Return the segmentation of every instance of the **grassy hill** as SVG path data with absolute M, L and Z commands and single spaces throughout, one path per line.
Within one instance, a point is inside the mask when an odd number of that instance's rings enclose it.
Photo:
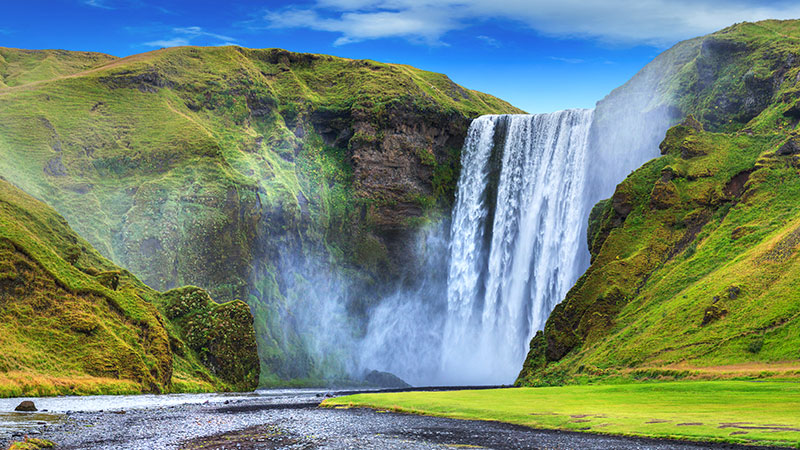
M 66 221 L 50 208 L 0 178 L 0 396 L 12 396 L 203 391 L 255 388 L 258 368 L 253 329 L 248 307 L 240 301 L 217 306 L 199 288 L 186 288 L 162 294 L 147 287 L 127 271 L 121 269 L 103 257 L 70 229 Z
M 299 378 L 318 381 L 329 368 L 309 354 L 308 334 L 301 331 L 302 310 L 311 308 L 301 286 L 315 286 L 314 276 L 323 271 L 342 272 L 355 284 L 348 289 L 347 317 L 328 317 L 321 320 L 345 322 L 358 333 L 359 318 L 390 282 L 412 276 L 414 231 L 430 217 L 448 210 L 454 194 L 461 147 L 471 118 L 486 113 L 521 112 L 498 98 L 459 87 L 445 76 L 401 65 L 289 52 L 277 49 L 256 50 L 233 47 L 186 47 L 165 49 L 120 59 L 95 54 L 3 49 L 4 85 L 0 85 L 0 172 L 17 186 L 51 205 L 100 252 L 154 288 L 164 290 L 187 284 L 203 287 L 218 301 L 247 300 L 254 312 L 262 362 L 262 382 L 276 384 Z
M 798 283 L 800 232 L 800 134 L 797 129 L 800 118 L 800 21 L 768 22 L 739 24 L 717 33 L 677 45 L 656 60 L 653 67 L 667 67 L 652 103 L 654 107 L 671 108 L 678 114 L 694 114 L 668 131 L 660 147 L 662 156 L 644 165 L 619 184 L 612 198 L 598 203 L 591 214 L 588 236 L 593 263 L 554 311 L 542 332 L 537 333 L 517 383 L 523 385 L 548 384 L 607 378 L 702 378 L 800 375 L 800 287 Z M 642 81 L 636 78 L 610 97 L 632 90 Z M 639 76 L 652 76 L 647 67 Z
M 74 52 L 62 50 L 25 50 L 0 47 L 0 88 L 16 86 L 78 73 L 98 67 L 118 59 L 112 56 L 99 53 L 87 52 Z

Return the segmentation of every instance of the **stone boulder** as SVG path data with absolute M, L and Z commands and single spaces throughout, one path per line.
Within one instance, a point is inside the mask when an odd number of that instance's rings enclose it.
M 22 412 L 35 412 L 39 410 L 35 406 L 34 402 L 25 400 L 27 401 L 22 401 L 15 409 L 15 411 Z

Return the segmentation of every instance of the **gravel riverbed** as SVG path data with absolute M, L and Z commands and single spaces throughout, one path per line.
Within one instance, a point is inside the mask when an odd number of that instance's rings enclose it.
M 762 447 L 719 445 L 605 436 L 582 433 L 537 430 L 502 423 L 446 419 L 361 409 L 318 408 L 323 393 L 283 391 L 279 394 L 243 395 L 239 396 L 175 397 L 193 400 L 189 402 L 167 401 L 150 406 L 141 402 L 133 404 L 113 400 L 91 403 L 92 407 L 83 412 L 60 410 L 58 405 L 47 412 L 32 414 L 0 413 L 0 448 L 5 448 L 10 439 L 27 435 L 53 440 L 63 450 L 174 449 L 208 450 L 235 449 L 434 449 L 460 447 L 503 449 L 681 449 L 757 449 Z M 78 400 L 67 406 L 80 406 Z M 105 404 L 109 405 L 107 409 L 98 409 Z

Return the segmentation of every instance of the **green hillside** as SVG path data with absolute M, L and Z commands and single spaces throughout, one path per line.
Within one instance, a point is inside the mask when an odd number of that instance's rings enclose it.
M 217 301 L 246 300 L 254 312 L 262 364 L 262 382 L 275 384 L 295 379 L 319 380 L 329 368 L 310 356 L 294 310 L 307 308 L 301 286 L 316 283 L 310 277 L 322 270 L 340 271 L 356 282 L 348 291 L 347 313 L 357 318 L 377 297 L 388 281 L 413 276 L 410 249 L 415 229 L 450 207 L 457 179 L 460 150 L 471 118 L 486 113 L 521 112 L 499 99 L 458 86 L 445 76 L 405 66 L 275 50 L 253 50 L 230 46 L 213 48 L 181 47 L 160 50 L 97 64 L 100 56 L 84 53 L 4 51 L 28 57 L 10 66 L 4 87 L 0 87 L 0 173 L 25 191 L 53 206 L 99 251 L 155 289 L 165 290 L 186 284 L 204 287 Z M 48 71 L 55 77 L 45 80 L 41 74 Z M 90 70 L 73 73 L 82 64 Z
M 652 103 L 694 115 L 669 130 L 660 148 L 663 155 L 632 173 L 616 190 L 612 198 L 596 205 L 591 215 L 588 235 L 592 258 L 591 266 L 552 313 L 543 332 L 537 333 L 517 383 L 522 385 L 559 383 L 611 377 L 644 378 L 800 376 L 800 258 L 797 251 L 800 240 L 800 134 L 798 128 L 800 97 L 800 21 L 742 23 L 715 34 L 676 45 L 652 64 L 683 60 L 664 73 L 659 96 Z M 636 78 L 617 91 L 617 96 L 641 82 Z M 639 76 L 649 76 L 647 67 Z
M 0 88 L 21 85 L 66 76 L 92 69 L 116 60 L 116 57 L 99 53 L 87 52 L 73 52 L 62 50 L 25 50 L 0 47 Z
M 0 396 L 203 391 L 255 388 L 258 368 L 253 330 L 248 308 L 241 301 L 219 306 L 209 301 L 195 302 L 186 308 L 180 301 L 191 288 L 162 294 L 152 290 L 102 256 L 71 230 L 65 220 L 49 207 L 0 179 Z M 235 367 L 215 362 L 228 358 L 237 362 Z M 191 320 L 170 322 L 164 315 L 172 319 L 181 316 Z M 201 322 L 205 327 L 200 329 L 192 322 Z M 210 346 L 203 339 L 215 341 Z M 231 316 L 237 328 L 231 327 Z M 182 307 L 180 314 L 172 312 Z

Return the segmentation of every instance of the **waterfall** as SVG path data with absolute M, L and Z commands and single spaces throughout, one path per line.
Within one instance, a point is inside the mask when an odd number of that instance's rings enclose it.
M 446 313 L 441 362 L 441 373 L 447 382 L 457 384 L 513 383 L 525 357 L 531 336 L 543 326 L 551 310 L 562 299 L 588 263 L 583 234 L 587 208 L 584 200 L 587 174 L 589 132 L 593 115 L 592 110 L 568 110 L 549 114 L 483 116 L 473 121 L 462 154 L 462 165 L 451 229 Z

